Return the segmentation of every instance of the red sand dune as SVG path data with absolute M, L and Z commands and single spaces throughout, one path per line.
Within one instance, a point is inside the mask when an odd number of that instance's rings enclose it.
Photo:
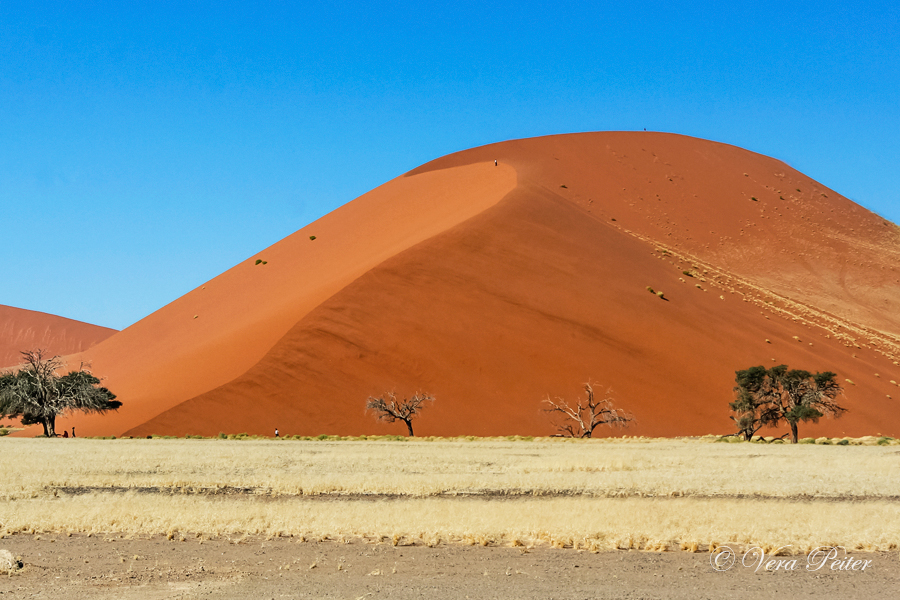
M 438 398 L 416 423 L 418 435 L 553 434 L 540 401 L 548 394 L 575 398 L 588 378 L 612 388 L 617 404 L 634 413 L 639 422 L 625 433 L 664 436 L 731 432 L 728 409 L 735 370 L 759 364 L 834 371 L 846 387 L 847 416 L 801 427 L 801 435 L 900 435 L 899 387 L 900 376 L 900 229 L 777 160 L 727 145 L 672 134 L 611 132 L 554 136 L 493 144 L 440 158 L 391 181 L 295 233 L 83 354 L 125 404 L 116 415 L 68 418 L 84 435 L 213 434 L 224 432 L 355 435 L 404 432 L 402 424 L 384 425 L 363 412 L 367 396 L 389 390 L 428 390 Z M 648 286 L 665 292 L 666 301 L 647 291 Z
M 116 330 L 45 313 L 0 305 L 0 368 L 20 365 L 22 351 L 44 349 L 51 355 L 67 355 L 84 351 L 114 334 Z

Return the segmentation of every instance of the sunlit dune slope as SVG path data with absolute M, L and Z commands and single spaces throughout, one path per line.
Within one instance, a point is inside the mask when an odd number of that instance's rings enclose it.
M 20 365 L 21 352 L 42 349 L 49 355 L 67 355 L 83 351 L 116 333 L 116 330 L 41 312 L 0 305 L 0 368 Z
M 400 177 L 353 201 L 277 243 L 128 328 L 84 355 L 92 363 L 94 372 L 107 378 L 104 383 L 125 402 L 120 411 L 98 418 L 84 417 L 71 420 L 83 425 L 84 435 L 123 431 L 136 426 L 179 403 L 229 381 L 249 369 L 304 316 L 349 283 L 391 256 L 459 223 L 501 200 L 516 184 L 516 174 L 510 166 L 495 167 L 492 162 L 442 170 L 414 178 Z
M 379 424 L 363 412 L 366 397 L 383 391 L 425 389 L 438 397 L 416 425 L 419 435 L 552 434 L 540 402 L 548 393 L 574 399 L 588 378 L 612 388 L 615 400 L 639 419 L 630 434 L 681 435 L 731 431 L 727 408 L 735 370 L 757 364 L 835 371 L 845 385 L 848 413 L 843 419 L 802 427 L 805 434 L 900 434 L 899 398 L 900 312 L 900 232 L 898 228 L 774 159 L 726 145 L 676 135 L 639 132 L 578 134 L 507 142 L 457 153 L 431 162 L 363 196 L 222 275 L 87 353 L 126 405 L 116 416 L 80 419 L 85 431 L 133 435 L 235 432 L 321 434 L 402 433 L 403 426 Z

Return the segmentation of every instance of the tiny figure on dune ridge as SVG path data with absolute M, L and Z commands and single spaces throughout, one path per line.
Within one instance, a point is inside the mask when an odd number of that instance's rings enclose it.
M 274 437 L 277 438 L 279 437 L 279 432 L 278 428 L 275 428 L 275 433 Z

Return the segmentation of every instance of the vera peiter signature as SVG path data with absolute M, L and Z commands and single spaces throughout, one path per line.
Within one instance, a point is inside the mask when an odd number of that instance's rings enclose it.
M 805 565 L 801 564 L 802 558 L 793 558 L 779 557 L 780 552 L 791 546 L 781 547 L 768 554 L 758 546 L 747 549 L 740 557 L 740 566 L 747 568 L 754 568 L 754 572 L 760 570 L 771 571 L 793 571 L 803 569 L 810 572 L 821 571 L 863 571 L 871 566 L 872 560 L 856 558 L 847 554 L 846 549 L 842 546 L 824 546 L 813 549 L 805 558 Z M 722 546 L 710 554 L 710 564 L 714 570 L 722 572 L 727 571 L 737 563 L 738 554 L 729 546 Z

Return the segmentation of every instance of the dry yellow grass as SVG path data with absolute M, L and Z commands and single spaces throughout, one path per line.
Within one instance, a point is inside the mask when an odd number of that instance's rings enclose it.
M 900 497 L 900 480 L 894 476 L 900 466 L 900 456 L 894 446 L 843 446 L 736 444 L 717 444 L 691 440 L 608 440 L 507 442 L 494 440 L 411 442 L 332 442 L 181 440 L 84 440 L 8 439 L 0 441 L 6 459 L 0 463 L 0 498 L 10 499 L 44 496 L 56 488 L 158 488 L 164 490 L 241 488 L 272 495 L 362 494 L 421 496 L 456 494 L 504 495 L 515 494 L 618 496 L 739 496 L 844 498 Z
M 7 439 L 0 441 L 4 459 L 0 465 L 0 531 L 117 532 L 139 534 L 173 532 L 210 535 L 251 533 L 322 538 L 358 537 L 392 543 L 550 544 L 598 550 L 625 547 L 648 549 L 695 549 L 728 542 L 776 547 L 791 544 L 796 551 L 823 544 L 870 550 L 892 549 L 900 545 L 900 457 L 895 446 L 849 446 L 717 444 L 693 440 L 496 441 L 332 442 L 181 440 L 47 440 Z

